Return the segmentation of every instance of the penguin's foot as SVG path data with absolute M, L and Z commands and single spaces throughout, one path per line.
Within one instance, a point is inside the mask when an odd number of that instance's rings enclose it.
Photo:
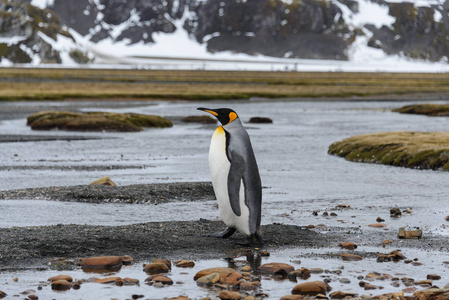
M 212 234 L 206 234 L 205 236 L 209 237 L 222 238 L 228 238 L 234 234 L 236 230 L 236 229 L 228 227 L 224 231 L 220 232 L 210 233 Z

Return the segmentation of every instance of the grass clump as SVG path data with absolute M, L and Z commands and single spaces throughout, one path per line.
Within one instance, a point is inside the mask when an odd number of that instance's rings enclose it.
M 334 143 L 329 147 L 328 154 L 340 156 L 350 161 L 358 162 L 382 164 L 403 167 L 421 169 L 444 170 L 449 172 L 449 132 L 410 132 L 386 132 L 354 136 Z
M 392 111 L 406 114 L 421 114 L 429 116 L 449 116 L 449 104 L 413 104 L 415 105 L 410 105 L 395 109 Z
M 159 116 L 130 113 L 125 113 L 89 112 L 85 113 L 49 111 L 43 111 L 29 116 L 26 123 L 34 130 L 51 130 L 56 129 L 74 131 L 97 131 L 120 132 L 135 132 L 143 130 L 143 128 L 163 128 L 172 126 L 172 122 Z

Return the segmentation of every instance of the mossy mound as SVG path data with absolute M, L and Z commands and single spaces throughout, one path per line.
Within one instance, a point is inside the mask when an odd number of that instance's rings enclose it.
M 183 118 L 182 121 L 188 123 L 193 123 L 210 124 L 216 124 L 217 120 L 208 116 L 187 116 Z
M 97 131 L 120 132 L 135 132 L 143 130 L 144 127 L 153 128 L 151 127 L 162 128 L 172 126 L 172 122 L 159 116 L 130 113 L 87 112 L 83 113 L 60 111 L 44 111 L 31 115 L 27 119 L 27 125 L 34 130 L 49 130 L 56 129 L 74 131 Z
M 393 109 L 393 112 L 396 112 L 408 114 L 421 114 L 429 116 L 449 116 L 449 104 L 417 104 L 413 105 L 410 105 L 402 107 L 397 109 Z
M 328 153 L 332 155 L 343 157 L 348 160 L 358 162 L 373 163 L 404 167 L 422 169 L 444 170 L 449 172 L 449 132 L 385 132 L 354 136 L 332 144 L 329 148 Z

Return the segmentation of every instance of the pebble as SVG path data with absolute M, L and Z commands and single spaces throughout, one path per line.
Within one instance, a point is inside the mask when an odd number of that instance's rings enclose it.
M 242 274 L 231 268 L 227 268 L 217 267 L 215 268 L 211 268 L 202 270 L 196 273 L 197 274 L 193 277 L 195 281 L 204 276 L 216 273 L 220 274 L 220 283 L 234 286 L 238 286 L 240 282 L 239 281 L 243 276 Z
M 122 278 L 118 277 L 109 277 L 105 278 L 94 278 L 94 283 L 108 284 L 113 283 L 117 285 L 123 285 L 124 282 Z
M 385 223 L 375 223 L 367 225 L 370 227 L 377 228 L 383 228 L 387 226 Z
M 326 294 L 326 293 L 330 288 L 326 283 L 319 281 L 314 281 L 310 282 L 307 282 L 296 285 L 293 289 L 291 293 L 293 294 L 304 295 L 315 296 L 319 294 Z
M 385 221 L 386 220 L 380 217 L 377 217 L 376 220 L 376 222 L 381 223 Z
M 329 295 L 331 299 L 343 299 L 349 297 L 351 298 L 356 296 L 358 294 L 354 293 L 345 292 L 339 291 L 335 291 L 337 292 L 334 292 Z
M 155 259 L 154 258 L 153 263 L 162 263 L 164 264 L 171 270 L 172 265 L 170 261 L 171 260 L 163 259 Z
M 175 264 L 177 267 L 186 268 L 193 268 L 195 265 L 196 264 L 192 261 L 184 260 L 180 260 L 182 261 L 176 261 Z
M 204 276 L 201 277 L 197 279 L 197 284 L 200 286 L 206 286 L 210 287 L 215 284 L 219 282 L 220 282 L 221 278 L 219 273 L 214 273 Z
M 340 283 L 345 284 L 349 284 L 352 282 L 347 278 L 343 278 L 339 280 Z
M 163 285 L 171 285 L 173 284 L 173 280 L 166 276 L 161 275 L 157 274 L 158 275 L 153 275 L 148 277 L 145 281 L 146 282 L 154 285 L 157 283 L 159 283 Z
M 122 264 L 122 257 L 120 256 L 104 256 L 100 257 L 82 258 L 81 259 L 81 265 L 84 271 L 90 271 L 99 272 L 105 270 L 117 271 L 121 268 Z
M 26 300 L 28 299 L 29 300 L 37 300 L 40 298 L 38 296 L 34 294 L 31 294 L 27 296 Z
M 68 281 L 64 280 L 56 280 L 58 281 L 53 281 L 51 285 L 52 289 L 59 290 L 66 290 L 70 289 L 70 283 Z
M 426 278 L 429 280 L 440 280 L 441 278 L 441 276 L 436 274 L 428 274 Z
M 342 260 L 347 261 L 358 261 L 364 259 L 360 256 L 355 254 L 351 254 L 348 253 L 340 255 L 342 258 Z
M 242 295 L 240 293 L 226 290 L 222 290 L 219 295 L 218 297 L 223 300 L 238 300 L 242 298 Z
M 296 280 L 296 278 L 307 279 L 311 276 L 311 272 L 309 269 L 305 268 L 301 268 L 291 272 L 288 274 L 288 278 L 292 280 Z
M 250 272 L 252 270 L 251 266 L 247 265 L 243 266 L 241 269 L 241 271 L 246 272 Z
M 269 263 L 261 265 L 258 269 L 260 273 L 265 274 L 279 275 L 283 276 L 287 276 L 289 273 L 294 271 L 294 267 L 288 264 L 283 263 L 279 263 L 273 262 L 275 263 Z
M 288 295 L 281 297 L 280 300 L 302 300 L 305 298 L 301 295 Z
M 165 273 L 169 272 L 170 269 L 168 268 L 166 264 L 158 262 L 154 263 L 152 263 L 145 265 L 144 270 L 146 273 L 151 274 Z
M 391 208 L 390 211 L 390 216 L 393 217 L 400 217 L 402 214 L 401 210 L 399 208 L 395 207 L 393 208 Z
M 340 247 L 345 249 L 352 250 L 356 249 L 358 246 L 358 245 L 353 243 L 347 242 L 343 243 L 340 243 L 339 245 Z
M 321 268 L 311 268 L 310 271 L 312 274 L 320 274 L 324 272 L 325 271 Z
M 59 280 L 65 280 L 72 283 L 73 279 L 71 276 L 67 275 L 55 275 L 57 276 L 53 276 L 47 279 L 49 280 L 46 281 L 51 281 L 51 282 Z

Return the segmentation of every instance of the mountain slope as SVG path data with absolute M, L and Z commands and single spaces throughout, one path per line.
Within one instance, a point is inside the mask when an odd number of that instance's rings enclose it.
M 156 56 L 168 57 L 222 58 L 237 54 L 283 58 L 320 59 L 359 61 L 374 59 L 384 59 L 387 55 L 435 62 L 446 61 L 449 50 L 449 16 L 449 1 L 421 0 L 410 3 L 397 0 L 237 0 L 54 0 L 32 0 L 31 4 L 48 9 L 57 14 L 72 36 L 77 45 L 86 45 L 97 57 Z

